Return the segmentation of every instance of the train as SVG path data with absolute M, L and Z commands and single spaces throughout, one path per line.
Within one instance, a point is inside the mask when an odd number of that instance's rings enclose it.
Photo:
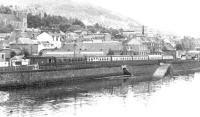
M 174 58 L 174 56 L 170 55 L 131 55 L 114 55 L 110 56 L 94 56 L 76 57 L 56 57 L 50 56 L 52 57 L 46 57 L 32 56 L 27 58 L 30 59 L 30 64 L 48 65 L 55 65 L 72 64 L 77 64 L 75 63 L 82 64 L 92 63 L 107 62 L 120 62 L 133 61 L 137 61 L 160 60 L 165 60 L 163 61 L 169 60 L 173 60 Z

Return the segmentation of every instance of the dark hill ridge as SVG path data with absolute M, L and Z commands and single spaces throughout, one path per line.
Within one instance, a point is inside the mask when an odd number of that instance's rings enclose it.
M 21 1 L 17 4 L 22 4 L 26 6 L 28 6 L 28 8 L 32 7 L 36 7 L 44 9 L 44 11 L 50 14 L 64 16 L 68 18 L 72 17 L 73 18 L 77 18 L 81 20 L 87 25 L 92 25 L 96 23 L 98 23 L 105 27 L 119 28 L 128 29 L 133 29 L 135 25 L 136 26 L 141 25 L 134 20 L 130 18 L 122 16 L 121 14 L 117 14 L 110 11 L 102 8 L 98 6 L 96 6 L 86 3 L 75 2 L 71 0 L 18 0 L 16 1 Z

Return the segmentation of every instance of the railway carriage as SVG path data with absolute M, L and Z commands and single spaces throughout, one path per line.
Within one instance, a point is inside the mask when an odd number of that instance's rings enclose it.
M 63 57 L 58 57 L 56 58 L 57 64 L 57 65 L 62 64 L 60 65 L 65 64 L 76 64 L 85 63 L 86 62 L 86 58 L 84 57 L 67 57 L 69 58 Z
M 142 56 L 134 55 L 136 56 L 132 56 L 132 60 L 148 60 L 150 58 L 147 56 Z
M 163 58 L 161 59 L 166 60 L 173 60 L 175 58 L 171 55 L 164 55 L 162 56 Z
M 30 58 L 30 64 L 48 65 L 65 65 L 70 64 L 68 65 L 79 64 L 94 63 L 101 62 L 99 63 L 108 62 L 112 62 L 135 61 L 139 61 L 156 60 L 172 60 L 175 58 L 171 55 L 141 55 L 143 56 L 137 55 L 130 56 L 128 55 L 117 55 L 119 56 L 113 55 L 115 56 L 96 56 L 78 57 L 45 57 L 38 57 L 40 56 L 32 57 L 28 57 L 29 60 Z
M 109 56 L 89 56 L 91 57 L 86 57 L 87 62 L 102 62 L 111 61 L 111 57 Z
M 162 60 L 163 59 L 162 55 L 148 55 L 150 61 L 151 60 Z
M 112 61 L 132 61 L 132 57 L 130 56 L 112 56 Z

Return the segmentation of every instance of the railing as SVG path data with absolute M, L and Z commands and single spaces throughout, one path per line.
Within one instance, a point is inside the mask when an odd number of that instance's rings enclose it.
M 33 70 L 34 66 L 32 65 L 28 66 L 14 66 L 4 67 L 0 67 L 0 73 L 5 72 L 12 72 L 25 71 L 29 71 Z
M 83 69 L 93 68 L 108 67 L 116 67 L 127 64 L 128 65 L 135 65 L 133 66 L 142 65 L 155 64 L 158 62 L 154 61 L 148 61 L 150 62 L 143 61 L 139 61 L 135 62 L 131 61 L 121 62 L 109 61 L 105 61 L 107 62 L 92 62 L 76 64 L 71 64 L 55 65 L 57 64 L 51 65 L 43 65 L 39 66 L 38 64 L 26 66 L 14 66 L 4 67 L 0 67 L 0 73 L 7 72 L 18 72 L 23 71 L 23 72 L 25 71 L 29 72 L 34 71 L 45 71 L 62 70 L 66 70 Z

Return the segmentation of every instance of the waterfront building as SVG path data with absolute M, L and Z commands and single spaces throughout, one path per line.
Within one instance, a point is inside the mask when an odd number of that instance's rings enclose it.
M 164 42 L 161 40 L 157 38 L 153 37 L 143 37 L 145 38 L 141 38 L 143 42 L 142 43 L 147 46 L 147 47 L 150 51 L 150 54 L 162 54 L 162 50 Z
M 121 42 L 115 41 L 107 41 L 97 40 L 93 40 L 91 41 L 86 41 L 74 43 L 70 43 L 64 44 L 62 50 L 67 51 L 75 51 L 76 53 L 87 52 L 103 52 L 103 55 L 107 55 L 110 49 L 111 50 L 113 51 L 117 53 L 114 54 L 119 54 L 119 51 L 122 51 L 123 47 Z
M 135 38 L 131 39 L 126 41 L 128 42 L 124 42 L 125 52 L 125 54 L 130 55 L 147 55 L 151 52 L 150 51 L 147 47 L 148 46 L 144 45 L 142 40 L 139 39 L 141 38 Z
M 164 45 L 162 49 L 163 54 L 169 55 L 173 55 L 175 58 L 176 54 L 176 48 L 171 45 L 171 43 L 164 43 Z

